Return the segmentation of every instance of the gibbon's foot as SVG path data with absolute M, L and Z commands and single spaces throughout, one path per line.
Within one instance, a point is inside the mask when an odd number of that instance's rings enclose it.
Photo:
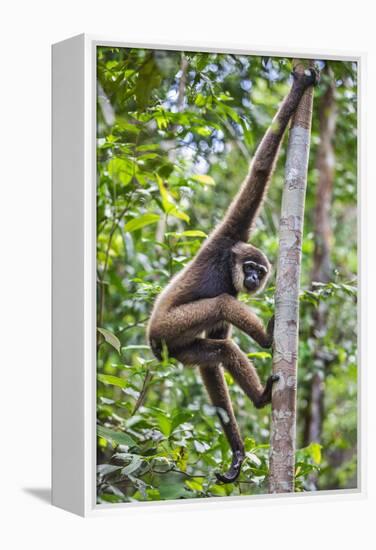
M 243 451 L 234 451 L 231 465 L 229 469 L 226 473 L 222 474 L 217 472 L 215 473 L 217 480 L 226 483 L 231 483 L 235 481 L 238 477 L 240 473 L 242 464 L 244 460 L 245 456 Z
M 277 374 L 272 374 L 267 380 L 263 393 L 257 402 L 254 403 L 257 409 L 261 408 L 265 406 L 271 402 L 273 384 L 279 380 L 280 376 Z
M 293 75 L 294 80 L 298 80 L 300 79 L 305 83 L 306 87 L 312 86 L 316 86 L 320 79 L 319 71 L 312 67 L 305 69 L 303 73 L 299 72 L 294 69 L 291 74 Z

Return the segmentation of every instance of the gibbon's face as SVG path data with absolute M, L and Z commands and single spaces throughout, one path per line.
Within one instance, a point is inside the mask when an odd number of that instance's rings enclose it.
M 246 260 L 243 264 L 244 283 L 243 283 L 246 290 L 251 293 L 255 292 L 261 288 L 264 284 L 266 278 L 268 274 L 268 270 L 266 266 L 255 261 L 251 260 Z
M 233 265 L 232 270 L 233 284 L 238 292 L 257 293 L 263 289 L 270 275 L 271 267 L 267 258 L 259 249 L 247 243 L 239 242 L 232 248 L 233 256 Z

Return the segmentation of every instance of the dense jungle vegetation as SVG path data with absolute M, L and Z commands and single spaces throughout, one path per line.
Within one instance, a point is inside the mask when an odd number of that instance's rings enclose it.
M 145 326 L 155 298 L 173 275 L 183 268 L 224 213 L 247 172 L 251 156 L 290 85 L 291 60 L 227 54 L 163 51 L 100 47 L 97 59 L 97 365 L 98 503 L 121 502 L 266 493 L 267 487 L 270 407 L 257 411 L 226 372 L 235 410 L 246 445 L 247 456 L 239 481 L 225 486 L 217 482 L 214 473 L 228 465 L 231 454 L 197 372 L 166 357 L 161 363 L 153 357 L 145 338 Z M 350 488 L 357 485 L 357 66 L 351 62 L 320 61 L 321 81 L 315 93 L 303 246 L 300 317 L 296 490 L 305 491 Z M 286 138 L 264 207 L 257 223 L 253 243 L 264 251 L 275 266 L 278 250 L 278 229 L 285 160 Z M 235 329 L 234 338 L 255 364 L 262 380 L 270 373 L 272 355 Z M 275 272 L 267 289 L 258 297 L 241 296 L 265 322 L 272 316 Z M 324 185 L 322 193 L 317 191 L 321 176 Z M 325 167 L 332 167 L 332 174 L 324 174 Z

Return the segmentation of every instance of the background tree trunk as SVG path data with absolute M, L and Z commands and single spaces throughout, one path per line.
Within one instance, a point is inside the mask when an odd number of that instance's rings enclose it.
M 188 60 L 182 51 L 181 56 L 180 70 L 181 72 L 178 89 L 178 94 L 176 104 L 178 112 L 182 112 L 184 107 L 184 102 L 186 87 L 187 73 L 189 66 Z M 166 217 L 162 216 L 159 220 L 157 225 L 156 234 L 156 241 L 162 243 L 166 229 Z M 172 164 L 176 164 L 177 155 L 177 151 L 176 147 L 170 151 L 169 155 L 169 159 Z M 177 125 L 174 126 L 174 131 L 178 130 L 177 129 Z
M 313 90 L 311 86 L 305 93 L 291 122 L 287 152 L 284 188 L 282 202 L 279 235 L 279 251 L 275 300 L 275 316 L 273 373 L 279 375 L 280 379 L 273 389 L 270 454 L 269 493 L 281 493 L 294 491 L 295 452 L 296 427 L 296 403 L 299 303 L 299 295 L 301 252 L 306 187 L 313 99 Z M 294 60 L 295 71 L 304 71 L 308 65 L 299 60 Z
M 314 217 L 314 237 L 315 241 L 314 254 L 314 260 L 312 272 L 312 286 L 315 282 L 328 283 L 331 279 L 331 261 L 330 257 L 332 245 L 332 223 L 331 214 L 335 161 L 334 155 L 333 140 L 335 136 L 336 116 L 333 77 L 327 69 L 324 73 L 330 78 L 325 92 L 320 101 L 318 110 L 320 133 L 320 142 L 317 154 L 317 168 L 319 176 L 316 194 Z M 304 444 L 307 445 L 312 442 L 320 443 L 321 438 L 324 404 L 324 385 L 325 373 L 330 359 L 320 352 L 320 338 L 326 333 L 327 325 L 327 303 L 320 303 L 314 314 L 314 340 L 317 348 L 314 353 L 315 357 L 315 362 L 319 367 L 314 374 L 312 379 L 309 398 L 304 437 Z M 310 476 L 311 484 L 316 485 L 316 476 Z

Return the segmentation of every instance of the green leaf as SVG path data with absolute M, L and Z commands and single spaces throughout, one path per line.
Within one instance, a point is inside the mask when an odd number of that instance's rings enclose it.
M 240 122 L 240 118 L 236 110 L 226 104 L 222 104 L 221 107 L 222 111 L 224 111 L 235 123 L 239 124 Z
M 156 144 L 148 143 L 150 144 L 145 144 L 137 146 L 136 149 L 138 151 L 144 151 L 155 150 L 160 148 L 160 144 Z
M 154 159 L 158 157 L 159 156 L 157 153 L 151 152 L 150 153 L 146 153 L 138 157 L 138 161 L 142 161 Z
M 171 423 L 171 433 L 179 426 L 184 423 L 191 419 L 193 417 L 193 413 L 189 411 L 180 411 L 173 416 Z
M 118 432 L 104 426 L 97 425 L 97 435 L 105 439 L 110 442 L 121 445 L 124 445 L 129 447 L 137 445 L 136 442 L 127 434 L 123 432 Z
M 164 499 L 168 500 L 173 499 L 177 499 L 179 498 L 187 495 L 187 492 L 184 486 L 184 485 L 179 482 L 180 483 L 173 483 L 162 485 L 159 488 L 161 498 Z
M 122 468 L 119 466 L 108 464 L 101 464 L 97 466 L 97 473 L 101 475 L 105 476 L 114 472 Z
M 257 466 L 261 466 L 261 461 L 257 455 L 251 452 L 247 452 L 246 455 L 249 460 L 254 464 Z
M 247 356 L 250 358 L 256 358 L 264 360 L 269 359 L 273 356 L 268 352 L 252 352 L 247 354 Z
M 206 105 L 206 100 L 205 96 L 204 96 L 200 93 L 198 93 L 195 99 L 195 105 L 199 106 L 197 107 L 202 107 Z
M 125 467 L 121 470 L 122 474 L 127 476 L 132 473 L 136 471 L 141 465 L 142 463 L 142 459 L 141 457 L 137 455 L 133 455 L 132 461 Z
M 171 425 L 172 427 L 171 421 L 167 414 L 167 413 L 162 412 L 164 413 L 156 413 L 156 417 L 158 424 L 160 430 L 164 436 L 168 437 L 171 433 Z
M 180 236 L 187 237 L 199 237 L 206 238 L 207 236 L 207 234 L 202 231 L 198 230 L 187 230 L 177 234 L 180 238 Z
M 203 487 L 202 481 L 200 481 L 197 479 L 194 479 L 190 480 L 186 480 L 185 483 L 188 488 L 194 491 L 202 491 Z
M 109 344 L 120 354 L 121 350 L 121 344 L 117 336 L 108 330 L 103 328 L 97 327 L 97 331 L 104 337 L 105 341 Z
M 128 232 L 132 232 L 141 228 L 145 226 L 153 224 L 157 222 L 160 218 L 161 217 L 157 214 L 149 213 L 142 215 L 126 223 L 124 227 L 124 230 Z
M 194 446 L 197 452 L 199 453 L 203 453 L 209 450 L 210 448 L 210 447 L 207 443 L 202 441 L 194 440 Z
M 138 73 L 138 77 L 135 88 L 135 93 L 138 107 L 140 111 L 146 109 L 151 98 L 152 93 L 154 89 L 158 89 L 160 85 L 162 76 L 160 74 L 158 66 L 155 61 L 152 55 L 142 66 Z
M 135 165 L 131 161 L 127 159 L 123 159 L 115 157 L 109 161 L 108 166 L 108 172 L 110 177 L 114 180 L 118 181 L 125 186 L 129 184 L 135 174 L 136 170 Z
M 128 346 L 121 347 L 123 351 L 134 350 L 148 350 L 151 348 L 147 345 L 128 345 Z
M 215 181 L 211 176 L 202 174 L 198 174 L 191 177 L 192 180 L 196 181 L 201 184 L 205 185 L 209 185 L 213 186 L 215 185 Z
M 103 383 L 109 385 L 113 385 L 122 388 L 126 387 L 128 385 L 126 380 L 122 378 L 113 375 L 109 375 L 100 373 L 99 375 L 98 373 L 98 380 Z
M 187 222 L 191 221 L 190 220 L 189 216 L 185 213 L 179 210 L 173 201 L 172 197 L 171 197 L 166 188 L 161 177 L 157 173 L 156 176 L 161 196 L 163 209 L 168 215 L 181 219 Z
M 315 442 L 312 442 L 307 448 L 307 450 L 315 463 L 316 464 L 320 464 L 321 462 L 322 457 L 321 450 L 321 445 Z
M 199 135 L 203 137 L 207 137 L 211 135 L 212 131 L 213 130 L 206 126 L 199 126 L 201 127 L 192 128 L 192 130 L 196 132 Z
M 218 485 L 216 484 L 212 486 L 211 485 L 210 490 L 211 494 L 215 496 L 225 496 L 227 495 L 225 486 L 223 485 Z

